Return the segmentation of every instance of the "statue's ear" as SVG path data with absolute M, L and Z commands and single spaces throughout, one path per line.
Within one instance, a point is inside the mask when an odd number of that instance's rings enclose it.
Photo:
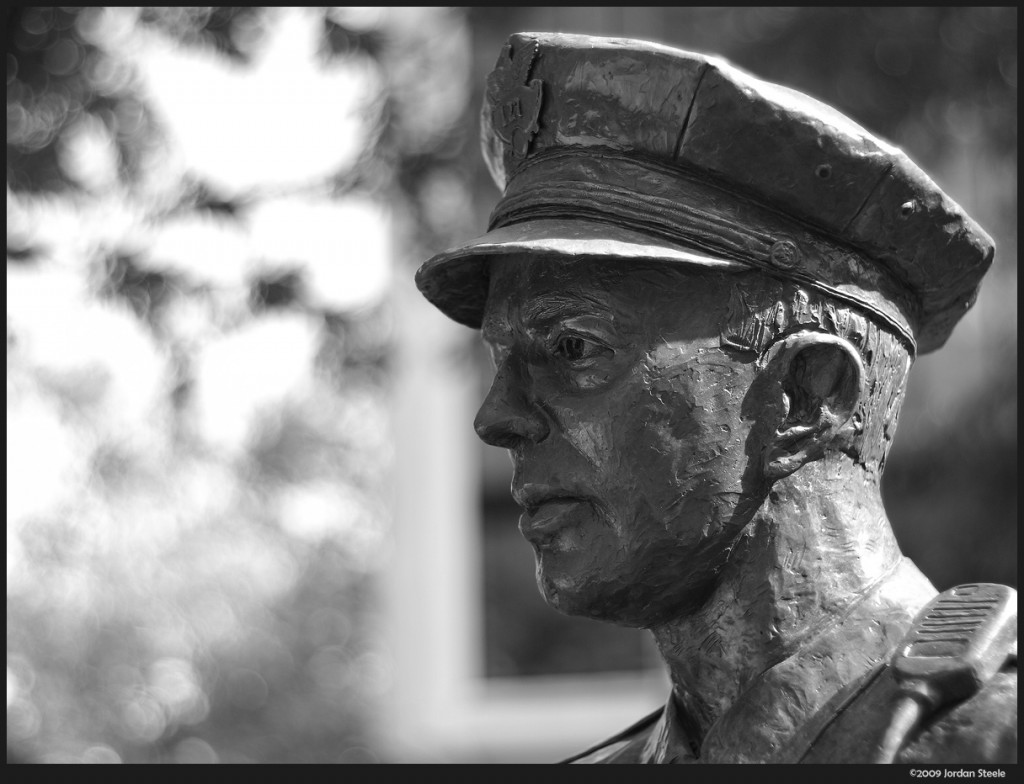
M 859 354 L 846 339 L 821 333 L 802 332 L 787 337 L 769 350 L 763 372 L 768 374 L 772 400 L 769 409 L 779 413 L 779 420 L 773 435 L 765 443 L 762 466 L 766 480 L 773 481 L 789 475 L 805 464 L 821 458 L 829 449 L 844 448 L 863 427 L 856 412 L 864 391 L 864 368 Z

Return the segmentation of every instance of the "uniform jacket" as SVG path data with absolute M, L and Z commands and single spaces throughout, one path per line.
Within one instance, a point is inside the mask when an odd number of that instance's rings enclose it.
M 934 589 L 907 559 L 896 572 L 874 589 L 843 618 L 818 633 L 796 653 L 763 673 L 710 729 L 699 748 L 688 737 L 679 705 L 673 700 L 619 734 L 565 762 L 626 764 L 709 763 L 872 763 L 891 720 L 900 694 L 889 662 L 922 603 L 921 591 L 934 595 Z M 910 733 L 895 759 L 897 763 L 999 764 L 1016 762 L 1017 724 L 1017 684 L 1016 643 L 1006 656 L 1006 664 L 974 694 L 958 703 L 941 706 Z

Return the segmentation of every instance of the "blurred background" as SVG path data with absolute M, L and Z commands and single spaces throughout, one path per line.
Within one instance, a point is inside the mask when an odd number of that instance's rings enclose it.
M 821 98 L 902 148 L 995 237 L 998 253 L 977 303 L 942 350 L 917 360 L 882 490 L 903 549 L 941 589 L 966 580 L 1017 584 L 1016 8 L 28 8 L 7 9 L 7 733 L 8 762 L 276 762 L 553 761 L 629 724 L 664 700 L 664 683 L 644 633 L 561 616 L 546 607 L 534 588 L 532 553 L 518 535 L 505 454 L 477 443 L 470 426 L 488 379 L 477 337 L 424 305 L 410 282 L 416 267 L 432 253 L 483 231 L 498 194 L 479 157 L 477 124 L 484 79 L 510 32 L 540 30 L 637 37 L 725 57 L 753 73 Z

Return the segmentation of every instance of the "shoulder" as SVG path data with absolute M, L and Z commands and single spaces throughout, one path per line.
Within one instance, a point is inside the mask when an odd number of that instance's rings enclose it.
M 999 764 L 1016 762 L 1017 722 L 1017 670 L 1015 663 L 996 673 L 981 689 L 969 698 L 945 707 L 925 718 L 902 744 L 895 761 L 902 764 Z M 884 665 L 862 684 L 851 684 L 851 697 L 834 714 L 830 710 L 823 730 L 817 733 L 801 760 L 810 763 L 867 763 L 882 748 L 883 738 L 895 717 L 895 709 L 900 699 L 899 688 L 889 667 Z
M 1017 718 L 1016 590 L 995 584 L 967 584 L 942 592 L 919 611 L 888 662 L 878 666 L 870 676 L 850 685 L 841 703 L 824 712 L 818 730 L 805 755 L 806 761 L 894 761 L 910 764 L 995 764 L 1016 762 Z M 921 718 L 915 711 L 915 704 L 923 710 L 926 703 L 935 706 Z
M 917 734 L 899 755 L 898 762 L 915 764 L 936 763 L 968 763 L 989 764 L 1017 762 L 1017 669 L 1015 664 L 994 675 L 980 691 L 965 701 L 934 715 Z

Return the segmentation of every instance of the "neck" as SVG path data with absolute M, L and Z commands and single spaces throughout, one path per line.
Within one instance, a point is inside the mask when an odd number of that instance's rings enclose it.
M 687 734 L 699 747 L 708 731 L 762 673 L 795 653 L 816 634 L 844 617 L 868 591 L 894 570 L 902 557 L 884 512 L 876 476 L 869 475 L 840 454 L 804 466 L 794 474 L 775 483 L 765 501 L 746 524 L 712 595 L 699 611 L 651 630 L 669 668 L 674 696 L 685 717 Z

